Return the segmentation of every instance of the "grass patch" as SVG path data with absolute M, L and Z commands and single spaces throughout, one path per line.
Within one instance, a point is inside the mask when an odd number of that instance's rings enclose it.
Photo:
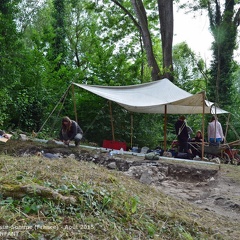
M 0 234 L 7 234 L 18 239 L 134 239 L 220 239 L 232 239 L 240 233 L 237 229 L 238 224 L 228 222 L 210 212 L 198 209 L 186 203 L 170 197 L 162 193 L 154 187 L 142 184 L 135 180 L 128 177 L 121 172 L 107 170 L 103 167 L 87 162 L 78 161 L 68 158 L 57 160 L 43 159 L 35 156 L 23 157 L 11 157 L 7 155 L 0 155 L 0 210 Z

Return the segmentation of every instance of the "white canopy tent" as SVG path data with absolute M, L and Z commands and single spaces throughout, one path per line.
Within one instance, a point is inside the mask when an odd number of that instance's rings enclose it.
M 204 114 L 206 113 L 211 114 L 219 114 L 228 113 L 228 112 L 216 107 L 213 103 L 205 99 L 205 92 L 195 94 L 191 94 L 176 86 L 169 79 L 164 79 L 147 83 L 127 86 L 111 86 L 89 85 L 84 84 L 72 83 L 74 85 L 84 89 L 104 98 L 117 103 L 127 110 L 131 112 L 146 113 L 160 113 L 165 114 L 164 143 L 164 148 L 166 148 L 166 124 L 167 114 Z M 204 116 L 203 118 L 202 131 L 204 136 Z
M 195 94 L 191 94 L 183 90 L 172 83 L 172 82 L 165 78 L 157 81 L 141 84 L 126 86 L 110 86 L 88 85 L 85 84 L 71 83 L 77 86 L 93 93 L 109 100 L 113 101 L 117 103 L 126 109 L 131 112 L 148 113 L 166 113 L 166 105 L 167 107 L 167 114 L 203 114 L 203 106 L 205 109 L 205 113 L 220 114 L 227 112 L 219 108 L 215 108 L 214 103 L 205 100 L 205 93 L 203 92 Z M 205 104 L 203 105 L 204 100 Z

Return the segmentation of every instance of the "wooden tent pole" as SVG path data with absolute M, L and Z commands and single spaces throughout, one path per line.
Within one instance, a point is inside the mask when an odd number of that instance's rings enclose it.
M 203 137 L 202 144 L 202 150 L 201 155 L 202 153 L 202 160 L 204 156 L 204 140 L 205 130 L 204 132 L 205 127 L 204 122 L 205 124 L 205 119 L 204 121 L 205 115 L 205 92 L 202 93 L 203 104 L 203 108 L 202 121 L 202 139 Z
M 133 115 L 131 112 L 131 149 L 133 146 Z
M 164 151 L 168 150 L 167 149 L 167 105 L 165 105 L 165 109 L 164 112 L 165 110 L 164 117 Z
M 109 101 L 109 105 L 110 115 L 111 124 L 112 132 L 112 140 L 115 141 L 114 128 L 113 120 L 112 109 L 112 103 L 113 102 Z
M 76 103 L 74 90 L 74 86 L 72 83 L 72 93 L 74 106 L 75 120 L 77 122 L 78 122 L 77 113 L 76 107 Z
M 230 112 L 228 115 L 227 123 L 226 130 L 224 138 L 224 143 L 228 142 L 226 140 L 228 129 L 230 116 Z

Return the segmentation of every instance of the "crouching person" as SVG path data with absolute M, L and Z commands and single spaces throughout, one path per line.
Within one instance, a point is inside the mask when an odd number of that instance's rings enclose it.
M 70 141 L 74 141 L 75 142 L 75 146 L 77 146 L 79 145 L 81 140 L 83 136 L 83 132 L 81 128 L 78 124 L 78 123 L 66 116 L 67 117 L 63 117 L 62 122 L 62 124 L 60 134 L 60 139 L 65 145 L 69 145 Z

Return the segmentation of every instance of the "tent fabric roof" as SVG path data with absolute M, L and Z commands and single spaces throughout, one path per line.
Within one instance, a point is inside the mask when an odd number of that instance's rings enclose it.
M 89 85 L 84 84 L 72 83 L 77 86 L 93 93 L 106 99 L 113 101 L 117 103 L 129 111 L 133 112 L 146 113 L 165 113 L 165 108 L 168 114 L 197 114 L 203 113 L 203 93 L 191 94 L 176 86 L 169 79 L 164 79 L 147 83 L 134 85 L 124 86 L 111 86 Z M 229 113 L 219 108 L 215 108 L 214 103 L 205 100 L 205 113 L 218 114 Z

